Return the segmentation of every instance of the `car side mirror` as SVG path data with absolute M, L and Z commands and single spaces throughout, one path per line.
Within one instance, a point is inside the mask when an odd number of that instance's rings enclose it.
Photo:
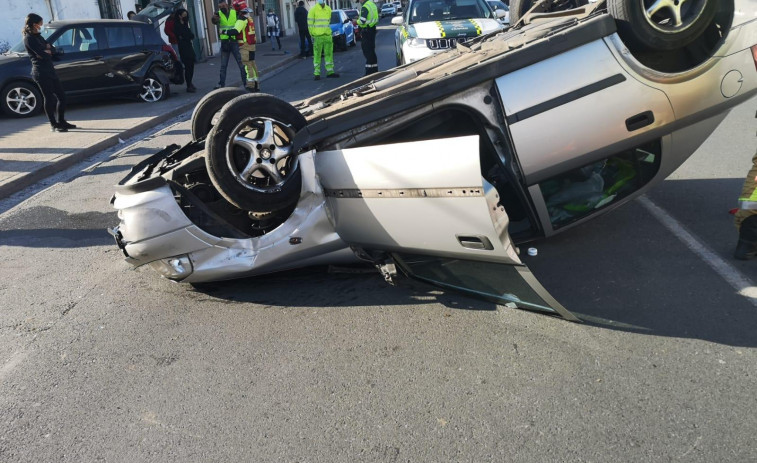
M 394 16 L 391 21 L 392 25 L 401 26 L 403 23 L 403 17 L 401 16 Z
M 502 9 L 496 9 L 495 12 L 497 19 L 502 19 L 507 16 L 507 11 L 506 11 Z
M 351 20 L 351 19 L 348 18 L 344 20 L 343 23 L 346 24 L 352 21 Z

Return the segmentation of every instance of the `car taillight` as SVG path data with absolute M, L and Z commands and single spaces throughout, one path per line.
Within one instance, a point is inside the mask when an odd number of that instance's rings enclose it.
M 169 53 L 174 61 L 178 61 L 178 58 L 174 49 L 169 45 L 163 44 L 162 47 L 162 51 Z

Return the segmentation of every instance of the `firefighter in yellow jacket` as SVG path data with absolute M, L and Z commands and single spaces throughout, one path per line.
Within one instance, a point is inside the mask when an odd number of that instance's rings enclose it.
M 245 88 L 251 92 L 259 92 L 259 73 L 255 62 L 256 40 L 256 35 L 254 23 L 252 16 L 252 9 L 243 4 L 239 12 L 238 21 L 242 22 L 237 29 L 241 29 L 242 33 L 238 36 L 238 40 L 242 62 L 246 72 L 246 77 Z
M 735 259 L 744 260 L 757 256 L 757 152 L 752 159 L 752 166 L 746 177 L 739 200 L 739 209 L 735 215 L 735 224 L 739 232 L 739 238 L 734 255 Z
M 313 40 L 314 66 L 314 80 L 320 80 L 321 68 L 321 55 L 324 54 L 325 65 L 327 76 L 332 79 L 340 76 L 334 72 L 333 51 L 333 40 L 330 25 L 332 9 L 322 0 L 317 0 L 317 5 L 310 9 L 307 16 L 309 32 Z

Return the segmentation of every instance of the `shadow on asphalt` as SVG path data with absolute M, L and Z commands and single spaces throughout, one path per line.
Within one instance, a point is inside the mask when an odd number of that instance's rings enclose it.
M 0 223 L 0 244 L 7 246 L 36 248 L 72 248 L 94 246 L 115 246 L 113 238 L 106 231 L 107 227 L 112 227 L 118 223 L 117 212 L 106 213 L 92 212 L 72 214 L 61 210 L 45 206 L 38 206 L 22 210 L 17 214 L 11 215 Z
M 241 279 L 192 285 L 196 292 L 231 302 L 245 302 L 285 307 L 327 307 L 340 306 L 349 307 L 441 304 L 449 309 L 493 311 L 497 309 L 496 304 L 469 298 L 463 295 L 446 291 L 405 278 L 400 279 L 397 286 L 391 287 L 372 266 L 356 266 L 318 266 Z

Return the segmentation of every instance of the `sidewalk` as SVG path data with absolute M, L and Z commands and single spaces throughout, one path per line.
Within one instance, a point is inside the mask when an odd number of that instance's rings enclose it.
M 63 133 L 51 132 L 45 113 L 26 119 L 12 119 L 0 115 L 0 198 L 6 197 L 111 146 L 118 144 L 120 139 L 126 139 L 146 130 L 193 108 L 198 100 L 217 85 L 220 69 L 220 54 L 195 65 L 194 84 L 198 89 L 197 93 L 187 93 L 184 85 L 171 85 L 171 97 L 163 101 L 149 104 L 133 100 L 104 100 L 89 104 L 80 102 L 68 105 L 66 119 L 77 125 L 78 129 Z M 265 90 L 265 80 L 274 76 L 273 71 L 297 59 L 299 52 L 299 39 L 297 35 L 281 37 L 282 51 L 271 51 L 269 42 L 257 45 L 256 62 L 262 77 L 262 89 Z M 231 58 L 227 71 L 227 86 L 241 85 L 238 69 Z

